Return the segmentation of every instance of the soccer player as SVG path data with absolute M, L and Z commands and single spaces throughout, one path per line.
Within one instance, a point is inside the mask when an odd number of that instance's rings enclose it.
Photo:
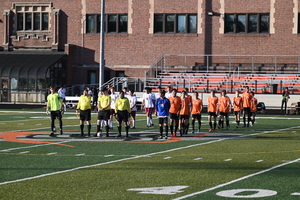
M 242 127 L 246 127 L 246 113 L 248 117 L 247 126 L 248 127 L 249 127 L 250 119 L 251 121 L 250 116 L 250 112 L 252 97 L 253 99 L 252 93 L 250 93 L 249 88 L 248 86 L 245 87 L 246 91 L 242 94 L 243 108 L 243 118 L 244 126 Z
M 253 98 L 251 102 L 250 114 L 251 116 L 251 121 L 250 125 L 253 126 L 255 122 L 255 118 L 257 110 L 257 107 L 258 101 L 254 96 L 254 92 L 251 92 L 253 96 Z
M 216 129 L 216 121 L 218 109 L 218 97 L 214 94 L 217 93 L 213 90 L 212 89 L 211 94 L 208 98 L 208 102 L 207 100 L 208 106 L 208 119 L 209 125 L 210 127 L 209 132 L 215 131 Z M 212 124 L 212 117 L 214 121 L 213 127 Z
M 51 94 L 48 95 L 47 100 L 46 112 L 47 112 L 48 114 L 50 109 L 51 117 L 51 131 L 50 137 L 51 137 L 55 136 L 54 132 L 55 132 L 55 120 L 56 118 L 59 120 L 60 132 L 61 136 L 63 134 L 62 125 L 63 125 L 62 120 L 62 114 L 61 110 L 63 110 L 63 105 L 64 105 L 62 100 L 58 93 L 56 93 L 56 91 L 54 87 L 52 86 L 50 86 L 50 90 Z
M 66 96 L 66 90 L 62 85 L 58 91 L 58 93 L 62 100 L 64 104 L 64 111 L 66 111 L 66 98 L 65 100 Z
M 226 129 L 228 130 L 230 126 L 229 123 L 229 116 L 231 109 L 231 101 L 229 97 L 227 95 L 226 90 L 222 90 L 220 99 L 219 108 L 220 113 L 219 124 L 218 128 L 224 128 L 224 117 L 226 121 Z
M 198 124 L 198 131 L 196 132 L 200 133 L 201 131 L 201 112 L 203 107 L 203 103 L 201 99 L 199 99 L 199 97 L 198 92 L 194 92 L 193 96 L 194 98 L 192 100 L 192 112 L 191 110 L 192 118 L 192 133 L 195 133 L 195 122 L 197 118 Z
M 145 93 L 143 94 L 142 101 L 142 109 L 145 109 L 147 120 L 147 122 L 146 126 L 149 127 L 153 126 L 152 115 L 154 112 L 155 97 L 156 96 L 152 93 L 151 92 L 151 88 L 148 88 L 147 86 Z
M 106 129 L 106 137 L 109 137 L 109 129 L 108 120 L 110 116 L 110 112 L 111 106 L 110 108 L 111 102 L 111 97 L 112 96 L 108 95 L 108 89 L 106 88 L 104 88 L 100 91 L 102 91 L 102 95 L 99 96 L 98 101 L 98 106 L 97 104 L 98 110 L 98 115 L 97 126 L 97 130 L 96 137 L 98 133 L 98 135 L 103 136 L 102 131 L 101 121 L 104 120 L 104 125 Z
M 168 86 L 166 89 L 166 92 L 165 97 L 168 98 L 172 96 L 172 86 Z
M 179 114 L 181 106 L 181 99 L 178 95 L 177 97 L 177 89 L 172 89 L 172 96 L 168 98 L 170 102 L 169 117 L 170 115 L 170 130 L 172 135 L 170 136 L 175 137 L 176 137 L 176 133 L 178 129 L 179 125 Z M 174 128 L 174 123 L 175 125 L 175 131 Z M 173 131 L 174 129 L 174 133 Z
M 168 120 L 170 105 L 170 101 L 165 96 L 165 91 L 163 90 L 159 90 L 159 95 L 160 97 L 156 99 L 155 106 L 156 112 L 156 116 L 158 116 L 158 119 L 160 131 L 160 135 L 159 139 L 163 139 L 163 129 L 164 127 L 165 131 L 166 134 L 164 138 L 167 139 L 168 137 Z
M 232 100 L 234 109 L 235 120 L 237 125 L 236 124 L 236 128 L 239 128 L 240 122 L 240 117 L 243 107 L 242 102 L 242 98 L 243 97 L 239 96 L 239 92 L 238 90 L 235 92 L 236 96 L 232 98 L 234 99 Z
M 136 95 L 134 94 L 134 90 L 130 90 L 129 93 L 129 97 L 128 97 L 130 104 L 131 112 L 130 116 L 131 114 L 131 121 L 132 127 L 130 128 L 135 129 L 136 127 L 135 128 L 136 122 L 136 113 L 137 109 L 136 105 L 137 99 Z
M 188 131 L 189 117 L 191 113 L 191 107 L 192 101 L 191 103 L 191 98 L 189 98 L 187 93 L 184 89 L 181 93 L 181 100 L 180 117 L 180 124 L 179 122 L 180 135 L 187 134 Z
M 129 127 L 128 123 L 129 113 L 131 113 L 130 103 L 129 102 L 128 98 L 124 96 L 124 91 L 120 91 L 119 96 L 116 101 L 115 108 L 116 114 L 116 118 L 118 122 L 118 134 L 117 138 L 122 137 L 121 132 L 122 122 L 123 120 L 126 132 L 126 138 L 129 138 L 129 134 L 128 133 Z
M 83 92 L 83 95 L 80 96 L 77 107 L 76 112 L 77 117 L 78 115 L 78 110 L 80 110 L 80 128 L 81 132 L 80 137 L 84 137 L 84 121 L 86 121 L 88 128 L 88 136 L 90 136 L 91 126 L 91 121 L 90 123 L 91 117 L 91 97 L 92 96 L 88 95 L 88 91 L 86 88 Z
M 115 92 L 115 88 L 114 87 L 110 87 L 111 104 L 110 114 L 109 125 L 110 129 L 113 129 L 113 119 L 115 115 L 115 104 L 116 100 L 119 96 L 118 93 Z

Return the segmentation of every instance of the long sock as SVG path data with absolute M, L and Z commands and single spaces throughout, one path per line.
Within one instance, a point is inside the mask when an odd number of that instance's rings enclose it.
M 126 133 L 126 137 L 130 136 L 128 134 L 129 129 L 129 125 L 128 125 L 126 126 L 125 127 Z
M 51 131 L 54 132 L 54 129 L 55 125 L 54 124 L 54 120 L 52 120 L 51 123 Z
M 81 135 L 82 133 L 83 135 L 84 124 L 80 124 Z
M 88 136 L 90 136 L 91 126 L 91 124 L 88 124 Z
M 201 125 L 202 125 L 201 121 L 198 121 L 198 129 L 201 129 Z
M 173 130 L 174 126 L 172 125 L 170 125 L 170 130 L 172 135 L 173 134 Z
M 195 124 L 195 120 L 192 120 L 192 130 L 194 130 Z
M 212 130 L 212 122 L 209 122 L 209 125 Z
M 120 136 L 121 134 L 121 126 L 118 126 L 118 132 Z
M 135 127 L 136 125 L 136 120 L 132 120 L 132 126 Z
M 177 133 L 178 129 L 178 125 L 175 125 L 175 131 L 173 132 Z
M 168 125 L 166 125 L 165 128 L 166 136 L 168 136 Z
M 97 133 L 101 131 L 100 126 L 100 124 L 97 124 L 97 130 L 96 128 Z
M 218 122 L 218 126 L 222 127 L 221 126 L 221 122 L 222 123 L 220 119 Z
M 150 126 L 150 117 L 147 117 L 147 126 Z
M 252 119 L 252 124 L 254 124 L 255 120 L 256 119 Z
M 245 125 L 246 123 L 246 117 L 243 117 L 243 121 Z
M 161 137 L 163 134 L 163 126 L 159 126 L 160 132 Z
M 229 127 L 229 120 L 226 120 L 226 126 Z
M 61 132 L 62 130 L 63 126 L 62 128 L 63 124 L 61 117 L 59 120 L 60 128 Z
M 224 128 L 224 120 L 222 120 L 221 123 L 221 127 Z
M 107 125 L 106 128 L 106 137 L 109 137 L 109 125 Z
M 189 122 L 186 127 L 185 133 L 187 134 L 189 129 L 189 124 L 190 126 Z
M 214 129 L 216 129 L 216 125 L 217 125 L 215 121 L 214 123 Z

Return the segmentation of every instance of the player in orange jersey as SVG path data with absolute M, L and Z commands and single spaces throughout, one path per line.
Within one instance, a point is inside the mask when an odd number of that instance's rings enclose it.
M 170 102 L 169 116 L 170 118 L 170 130 L 172 135 L 170 136 L 175 137 L 176 137 L 176 133 L 178 129 L 179 123 L 179 113 L 181 106 L 181 99 L 178 95 L 177 97 L 177 91 L 176 89 L 172 89 L 172 95 L 168 98 Z M 175 130 L 173 133 L 174 127 L 174 123 L 175 125 Z
M 236 94 L 235 98 L 234 96 L 232 101 L 234 109 L 235 120 L 237 124 L 236 128 L 239 128 L 240 122 L 240 117 L 243 107 L 242 102 L 242 98 L 243 97 L 239 96 L 239 92 L 238 90 L 234 93 Z
M 226 129 L 228 130 L 230 125 L 229 124 L 229 116 L 231 109 L 231 102 L 230 98 L 226 95 L 226 90 L 222 90 L 220 99 L 219 108 L 220 113 L 219 124 L 218 128 L 224 128 L 224 116 L 226 120 Z
M 255 121 L 256 111 L 257 113 L 257 107 L 258 101 L 254 96 L 254 92 L 251 92 L 253 96 L 253 98 L 251 102 L 250 114 L 252 119 L 251 120 L 251 124 L 249 125 L 253 126 Z
M 201 131 L 201 113 L 203 106 L 202 100 L 197 96 L 199 96 L 197 92 L 194 92 L 193 96 L 194 98 L 192 100 L 192 112 L 191 110 L 192 118 L 192 133 L 194 133 L 195 131 L 195 121 L 197 118 L 198 124 L 198 130 L 197 132 L 200 133 Z
M 187 93 L 184 89 L 181 93 L 181 101 L 180 118 L 179 128 L 180 130 L 180 135 L 187 134 L 188 131 L 189 117 L 191 113 L 191 107 L 192 101 L 191 103 L 191 98 L 189 98 Z
M 242 94 L 243 106 L 243 118 L 244 126 L 242 127 L 246 127 L 246 113 L 248 117 L 247 126 L 248 127 L 249 127 L 250 119 L 251 121 L 250 114 L 251 102 L 253 97 L 249 90 L 249 87 L 247 86 L 245 87 L 246 91 Z
M 208 98 L 208 119 L 210 127 L 209 132 L 214 131 L 215 131 L 216 127 L 216 121 L 218 109 L 218 98 L 215 94 L 215 91 L 213 90 L 212 89 L 211 94 Z M 212 126 L 212 116 L 214 119 L 214 126 Z

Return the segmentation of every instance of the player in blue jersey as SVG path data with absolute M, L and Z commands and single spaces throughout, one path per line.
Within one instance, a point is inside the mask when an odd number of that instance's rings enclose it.
M 170 105 L 170 101 L 165 96 L 165 91 L 163 90 L 159 90 L 159 98 L 157 98 L 155 102 L 156 116 L 158 116 L 158 119 L 160 131 L 160 135 L 159 139 L 163 139 L 163 129 L 164 127 L 165 129 L 166 136 L 164 138 L 167 139 L 168 137 L 168 120 Z

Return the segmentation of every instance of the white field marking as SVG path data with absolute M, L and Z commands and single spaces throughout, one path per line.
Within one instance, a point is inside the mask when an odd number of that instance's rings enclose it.
M 16 125 L 24 125 L 24 123 L 19 123 Z
M 202 158 L 196 158 L 193 160 L 200 160 L 204 158 Z
M 20 152 L 20 154 L 25 154 L 31 152 L 29 151 L 23 151 L 25 152 Z
M 260 163 L 258 162 L 263 162 L 265 160 L 258 160 L 255 162 Z
M 180 197 L 173 199 L 174 200 L 179 200 L 183 199 L 200 194 L 211 191 L 216 189 L 221 188 L 240 181 L 243 180 L 253 177 L 257 175 L 259 175 L 270 171 L 284 166 L 290 164 L 300 161 L 300 158 L 297 159 L 286 163 L 285 163 L 272 167 L 268 169 L 257 172 L 240 178 L 233 180 L 223 184 L 218 185 L 214 187 L 210 188 L 200 191 L 193 193 Z
M 164 157 L 166 158 L 162 158 L 165 159 L 171 159 L 173 157 Z
M 75 156 L 82 156 L 86 154 L 84 153 L 80 154 L 75 154 Z
M 33 148 L 40 147 L 40 146 L 55 145 L 51 143 L 48 143 L 44 144 L 37 145 L 22 147 L 12 148 L 8 149 L 0 150 L 0 152 L 7 152 L 20 149 Z M 72 142 L 70 141 L 64 141 L 60 142 L 54 142 L 57 143 L 63 143 Z
M 231 159 L 226 159 L 223 161 L 227 162 L 233 160 Z
M 113 155 L 106 155 L 103 157 L 111 157 L 115 155 Z
M 173 151 L 185 149 L 193 147 L 200 146 L 217 142 L 225 140 L 226 139 L 219 139 L 221 140 L 210 141 L 206 143 L 195 144 L 183 147 L 180 147 L 163 151 L 159 152 L 156 152 L 148 154 L 132 157 L 120 159 L 102 163 L 100 163 L 92 165 L 83 166 L 70 169 L 56 172 L 44 174 L 36 176 L 26 178 L 10 181 L 8 181 L 0 183 L 0 185 L 4 185 L 6 184 L 19 182 L 29 180 L 40 178 L 53 175 L 64 173 L 86 168 L 100 166 L 109 164 L 116 163 L 124 161 L 131 160 L 139 158 L 142 158 L 154 155 L 165 153 L 173 152 Z
M 292 193 L 291 195 L 300 196 L 300 193 L 294 192 L 296 193 Z
M 51 152 L 53 153 L 49 153 L 46 155 L 56 155 L 58 153 L 56 152 Z

